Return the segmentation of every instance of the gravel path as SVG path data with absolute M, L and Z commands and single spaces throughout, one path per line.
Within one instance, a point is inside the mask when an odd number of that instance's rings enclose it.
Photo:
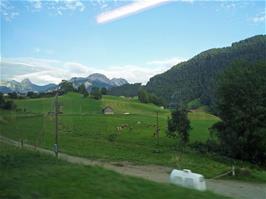
M 61 159 L 71 163 L 84 165 L 99 166 L 114 171 L 118 173 L 131 176 L 138 177 L 157 182 L 162 183 L 169 183 L 169 175 L 172 169 L 168 167 L 153 165 L 135 165 L 131 163 L 127 162 L 106 162 L 98 160 L 92 160 L 85 158 L 70 155 L 62 153 L 59 154 L 59 159 Z M 266 199 L 266 184 L 261 184 L 242 182 L 238 181 L 224 180 L 207 180 L 207 189 L 212 192 L 237 199 Z M 33 145 L 24 144 L 24 148 L 35 150 L 45 154 L 54 155 L 54 152 L 49 150 L 37 147 L 31 146 Z M 20 142 L 1 136 L 0 137 L 0 141 L 5 143 L 10 144 L 17 146 L 21 146 Z

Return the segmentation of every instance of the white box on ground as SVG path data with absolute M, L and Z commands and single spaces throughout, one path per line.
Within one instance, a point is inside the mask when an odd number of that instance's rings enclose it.
M 170 182 L 173 184 L 177 185 L 194 189 L 201 191 L 205 191 L 206 189 L 206 183 L 204 178 L 203 175 L 197 174 L 198 173 L 193 173 L 189 170 L 188 169 L 180 170 L 173 169 L 170 175 Z

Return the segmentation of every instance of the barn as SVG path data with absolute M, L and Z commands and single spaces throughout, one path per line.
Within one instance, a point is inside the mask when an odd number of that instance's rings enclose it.
M 103 114 L 107 115 L 114 114 L 114 112 L 112 108 L 113 107 L 107 106 L 102 109 Z

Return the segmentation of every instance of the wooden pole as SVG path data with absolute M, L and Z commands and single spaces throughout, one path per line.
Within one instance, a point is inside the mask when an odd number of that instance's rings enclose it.
M 156 128 L 157 142 L 157 147 L 159 147 L 159 130 L 160 132 L 159 125 L 158 112 L 157 110 L 156 114 L 157 118 L 156 116 Z
M 58 101 L 58 93 L 57 91 L 55 98 L 55 111 L 54 109 L 55 113 L 54 111 L 55 117 L 55 154 L 58 159 L 58 111 L 59 113 L 58 106 L 59 108 Z

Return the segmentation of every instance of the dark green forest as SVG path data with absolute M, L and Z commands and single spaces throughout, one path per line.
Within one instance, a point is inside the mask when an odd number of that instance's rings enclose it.
M 173 103 L 186 103 L 195 99 L 200 99 L 201 103 L 208 105 L 212 105 L 215 98 L 216 83 L 217 75 L 219 74 L 229 67 L 235 62 L 241 60 L 250 63 L 254 63 L 258 61 L 266 62 L 266 35 L 258 35 L 232 44 L 230 47 L 211 49 L 201 53 L 200 54 L 185 62 L 175 65 L 169 70 L 161 74 L 152 77 L 145 87 L 147 91 L 156 95 L 162 98 L 166 104 Z
M 248 64 L 244 62 L 238 62 L 232 67 L 227 69 L 218 79 L 218 84 L 216 92 L 217 98 L 215 104 L 217 110 L 217 114 L 222 119 L 212 127 L 212 131 L 217 135 L 219 142 L 219 153 L 237 159 L 247 160 L 253 163 L 260 164 L 266 166 L 266 83 L 266 62 L 258 62 L 255 64 Z
M 108 93 L 109 94 L 115 96 L 122 96 L 131 97 L 138 96 L 138 93 L 141 88 L 142 88 L 141 83 L 136 83 L 134 84 L 126 84 L 118 87 L 114 87 L 109 90 Z

